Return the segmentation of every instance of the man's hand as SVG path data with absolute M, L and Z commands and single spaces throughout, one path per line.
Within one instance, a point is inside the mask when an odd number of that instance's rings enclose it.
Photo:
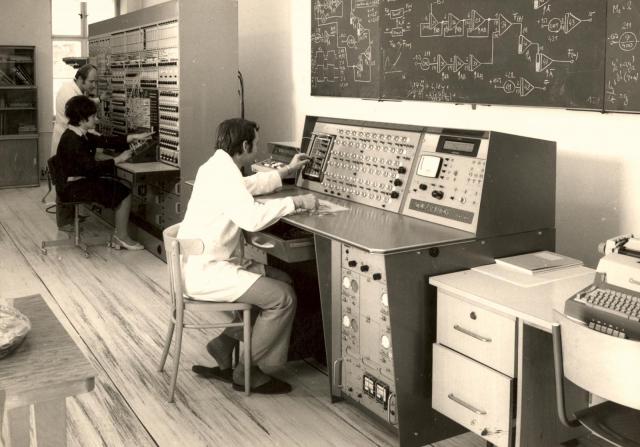
M 115 164 L 119 164 L 125 162 L 130 159 L 133 153 L 134 152 L 130 149 L 124 151 L 113 159 Z
M 286 178 L 291 174 L 296 172 L 303 166 L 310 162 L 310 157 L 305 154 L 297 153 L 292 159 L 288 165 L 282 167 L 277 170 L 281 178 Z
M 311 159 L 308 155 L 300 153 L 297 153 L 292 159 L 288 165 L 290 172 L 295 172 L 305 165 L 309 163 Z
M 128 134 L 127 137 L 127 143 L 131 143 L 131 142 L 148 138 L 153 135 L 153 132 L 148 132 L 146 133 Z
M 312 211 L 317 209 L 319 204 L 318 200 L 316 196 L 312 194 L 303 194 L 305 195 L 293 196 L 292 198 L 294 202 L 296 210 L 310 210 Z

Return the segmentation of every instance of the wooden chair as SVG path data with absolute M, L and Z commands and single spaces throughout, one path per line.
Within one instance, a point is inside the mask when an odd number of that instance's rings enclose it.
M 173 402 L 177 379 L 181 349 L 183 329 L 223 328 L 244 326 L 244 333 L 245 393 L 250 395 L 251 341 L 251 311 L 252 307 L 250 304 L 234 302 L 217 302 L 197 300 L 193 299 L 184 291 L 184 280 L 182 276 L 182 262 L 186 262 L 189 256 L 203 254 L 204 245 L 201 239 L 177 239 L 177 235 L 180 224 L 176 224 L 163 230 L 164 243 L 170 279 L 170 289 L 172 305 L 171 318 L 158 371 L 163 371 L 171 343 L 174 331 L 176 332 L 176 342 L 173 369 L 169 397 L 169 402 Z M 237 322 L 202 324 L 188 324 L 184 322 L 185 311 L 195 308 L 205 308 L 212 311 L 243 311 L 243 322 Z M 236 361 L 238 357 L 239 344 L 235 348 Z
M 65 238 L 53 240 L 42 241 L 41 246 L 41 253 L 46 256 L 48 247 L 64 247 L 75 246 L 82 250 L 85 257 L 89 257 L 88 246 L 93 245 L 111 245 L 111 236 L 106 237 L 82 238 L 80 231 L 80 216 L 79 211 L 81 205 L 91 205 L 91 202 L 79 201 L 63 201 L 59 192 L 59 186 L 65 181 L 60 176 L 59 172 L 56 166 L 57 160 L 57 156 L 53 155 L 47 162 L 49 174 L 51 180 L 56 188 L 56 192 L 58 196 L 58 203 L 66 205 L 72 205 L 74 208 L 74 230 L 73 237 L 70 236 Z
M 554 310 L 554 319 L 557 323 L 552 327 L 554 353 L 556 392 L 559 418 L 563 424 L 569 427 L 583 426 L 595 435 L 615 446 L 632 447 L 640 447 L 640 341 L 621 339 L 595 331 L 582 324 L 570 319 Z M 576 411 L 572 417 L 568 417 L 565 405 L 563 377 L 587 391 L 608 401 Z

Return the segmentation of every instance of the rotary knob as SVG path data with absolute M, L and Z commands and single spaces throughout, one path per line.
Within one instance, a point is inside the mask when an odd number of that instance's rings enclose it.
M 407 171 L 405 167 L 401 166 L 399 167 L 398 168 L 398 173 L 403 174 L 405 174 Z
M 385 349 L 389 349 L 391 345 L 390 344 L 390 339 L 387 335 L 383 335 L 381 338 L 381 346 Z
M 434 190 L 433 192 L 432 190 L 432 197 L 433 197 L 439 200 L 442 200 L 444 196 L 444 194 L 443 192 L 438 190 Z
M 392 199 L 397 199 L 399 196 L 399 192 L 397 191 L 392 191 L 390 195 Z
M 351 285 L 351 278 L 347 276 L 346 275 L 343 279 L 343 286 L 345 289 L 349 289 Z
M 351 325 L 351 320 L 349 316 L 345 315 L 344 317 L 343 315 L 342 323 L 345 328 L 349 328 Z
M 381 296 L 381 302 L 384 307 L 388 307 L 389 304 L 388 299 L 388 295 L 387 293 L 383 293 Z
M 403 184 L 402 180 L 399 179 L 395 179 L 393 183 L 395 187 L 396 186 L 401 186 Z
M 429 187 L 425 184 L 420 184 L 419 187 L 420 190 L 426 191 L 428 188 Z

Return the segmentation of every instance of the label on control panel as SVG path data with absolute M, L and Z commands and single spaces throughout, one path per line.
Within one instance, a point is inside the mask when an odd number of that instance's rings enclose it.
M 415 199 L 411 199 L 409 206 L 409 209 L 454 220 L 464 223 L 471 224 L 473 221 L 474 213 L 467 211 L 461 210 L 446 206 L 427 202 Z

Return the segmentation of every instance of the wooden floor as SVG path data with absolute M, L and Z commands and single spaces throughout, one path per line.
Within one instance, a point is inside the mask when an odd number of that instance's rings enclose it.
M 294 392 L 281 396 L 246 395 L 233 391 L 229 385 L 199 378 L 190 371 L 192 363 L 212 363 L 204 347 L 212 332 L 188 331 L 185 336 L 175 404 L 166 403 L 169 375 L 156 371 L 169 312 L 168 281 L 165 264 L 147 252 L 116 251 L 103 246 L 91 248 L 91 258 L 85 259 L 78 249 L 50 249 L 48 256 L 40 254 L 40 241 L 59 237 L 53 215 L 46 213 L 40 200 L 45 188 L 0 189 L 0 300 L 38 293 L 44 298 L 98 372 L 94 391 L 67 400 L 69 446 L 83 446 L 388 446 L 395 445 L 394 438 L 346 403 L 331 404 L 328 397 L 328 377 L 305 362 L 292 362 L 278 372 L 279 376 L 293 384 Z M 484 447 L 485 443 L 474 435 L 468 434 L 438 443 L 438 447 L 473 446 Z M 106 233 L 109 229 L 91 218 L 85 226 L 88 233 Z

